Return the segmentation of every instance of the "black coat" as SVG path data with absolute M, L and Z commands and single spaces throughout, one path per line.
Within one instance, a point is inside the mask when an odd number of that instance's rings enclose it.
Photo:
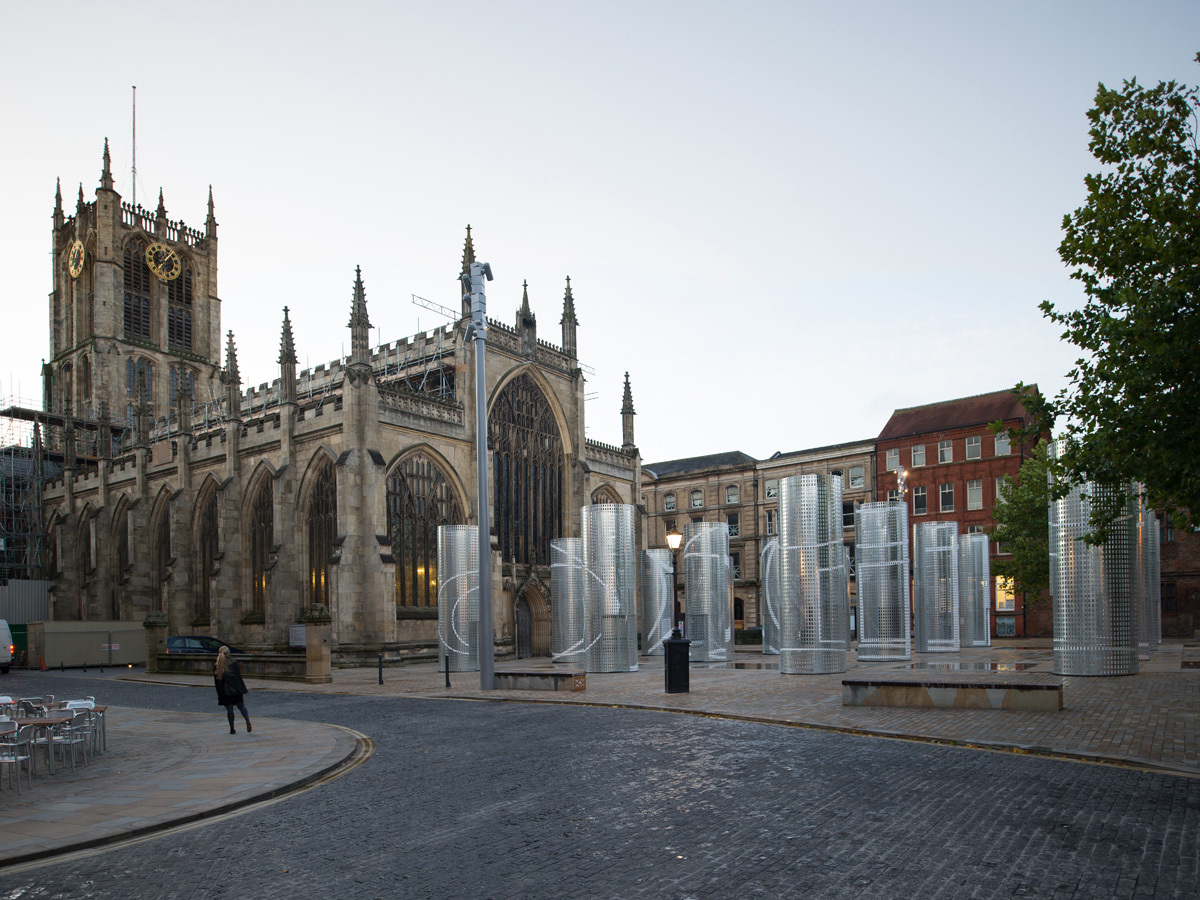
M 244 696 L 248 691 L 240 673 L 240 667 L 236 660 L 230 659 L 229 666 L 224 677 L 217 677 L 214 673 L 214 681 L 219 705 L 236 705 L 242 702 Z

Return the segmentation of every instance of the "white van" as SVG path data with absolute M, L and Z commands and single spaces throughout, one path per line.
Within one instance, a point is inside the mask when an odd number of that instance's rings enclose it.
M 8 624 L 6 620 L 0 618 L 0 673 L 7 674 L 10 670 L 12 662 L 14 650 L 12 635 Z

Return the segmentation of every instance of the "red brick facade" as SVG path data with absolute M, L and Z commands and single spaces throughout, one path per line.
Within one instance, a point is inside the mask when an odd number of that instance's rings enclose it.
M 1194 638 L 1200 630 L 1200 534 L 1181 528 L 1177 528 L 1169 521 L 1160 520 L 1161 584 L 1162 632 L 1164 636 Z

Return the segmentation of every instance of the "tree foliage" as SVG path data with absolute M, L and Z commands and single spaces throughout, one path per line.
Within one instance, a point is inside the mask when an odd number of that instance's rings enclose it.
M 1033 604 L 1049 586 L 1049 556 L 1048 511 L 1051 492 L 1048 483 L 1049 461 L 1045 441 L 1036 446 L 1033 455 L 1023 463 L 1015 479 L 1002 481 L 999 488 L 999 500 L 993 510 L 994 525 L 988 532 L 990 538 L 1003 546 L 1008 555 L 993 558 L 991 568 L 993 574 L 1013 579 L 1015 591 L 1025 593 Z
M 1087 303 L 1080 309 L 1060 310 L 1048 301 L 1041 304 L 1043 315 L 1064 329 L 1061 337 L 1084 351 L 1068 374 L 1069 386 L 1052 400 L 1028 399 L 1039 419 L 1034 428 L 1048 431 L 1056 418 L 1065 419 L 1066 451 L 1059 457 L 1063 483 L 1093 481 L 1108 487 L 1142 482 L 1151 506 L 1189 520 L 1200 508 L 1200 159 L 1196 137 L 1200 100 L 1197 88 L 1169 81 L 1147 89 L 1133 78 L 1114 91 L 1100 84 L 1090 112 L 1090 149 L 1103 171 L 1086 176 L 1087 202 L 1064 218 L 1060 256 L 1084 288 Z M 1119 496 L 1111 504 L 1094 504 L 1093 525 L 1100 537 L 1118 513 Z

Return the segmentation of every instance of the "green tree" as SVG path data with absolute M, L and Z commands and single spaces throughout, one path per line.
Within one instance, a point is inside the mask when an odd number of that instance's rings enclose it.
M 1036 604 L 1044 591 L 1049 588 L 1049 556 L 1048 511 L 1050 492 L 1048 481 L 1049 463 L 1046 442 L 1037 445 L 1032 456 L 1023 463 L 1015 479 L 1001 481 L 998 501 L 993 510 L 994 526 L 988 530 L 989 537 L 1012 555 L 993 558 L 991 566 L 992 574 L 1012 579 L 1014 591 L 1026 594 L 1029 603 Z
M 1147 89 L 1132 79 L 1113 91 L 1100 84 L 1088 118 L 1091 124 L 1089 148 L 1103 171 L 1086 176 L 1087 202 L 1064 219 L 1060 256 L 1083 287 L 1087 300 L 1081 309 L 1060 310 L 1047 300 L 1040 305 L 1045 317 L 1064 328 L 1062 337 L 1084 351 L 1068 375 L 1069 385 L 1051 401 L 1029 397 L 1028 410 L 1038 414 L 1037 431 L 1050 430 L 1056 417 L 1065 423 L 1066 450 L 1059 459 L 1062 484 L 1092 481 L 1111 487 L 1137 481 L 1145 485 L 1150 506 L 1193 522 L 1200 509 L 1200 161 L 1196 135 L 1200 101 L 1197 88 L 1169 81 Z M 1094 504 L 1094 538 L 1101 538 L 1119 511 L 1120 497 L 1107 504 Z

